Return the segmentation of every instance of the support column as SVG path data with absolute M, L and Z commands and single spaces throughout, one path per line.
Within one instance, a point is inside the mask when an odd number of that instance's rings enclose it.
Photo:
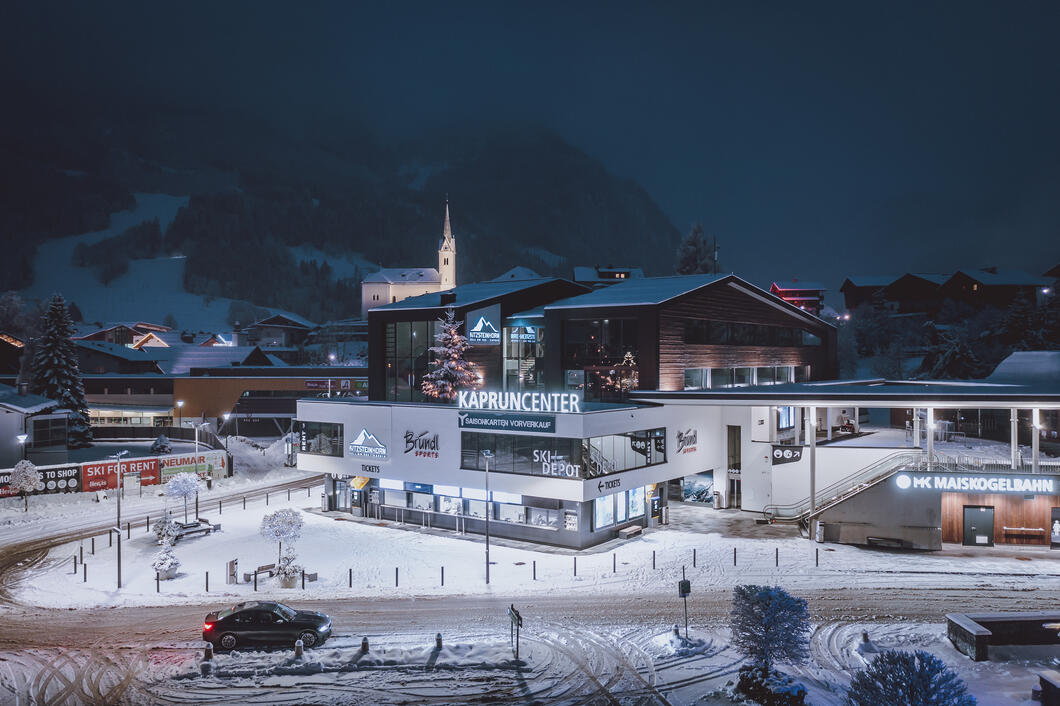
M 1040 442 L 1041 432 L 1040 409 L 1034 408 L 1032 411 L 1033 432 L 1032 445 L 1032 469 L 1034 473 L 1038 473 L 1040 469 Z
M 801 445 L 802 441 L 803 412 L 803 408 L 796 406 L 794 409 L 795 418 L 794 431 L 794 441 L 795 445 Z
M 832 407 L 825 407 L 825 419 L 827 440 L 832 441 Z
M 816 498 L 815 500 L 816 489 L 816 407 L 808 407 L 809 413 L 808 430 L 810 453 L 809 489 L 810 497 L 810 514 L 812 516 L 816 509 Z M 811 540 L 813 535 L 813 523 L 812 519 L 810 523 L 811 533 Z
M 1018 453 L 1019 455 L 1018 444 L 1018 409 L 1014 408 L 1010 410 L 1010 446 L 1011 468 L 1016 469 L 1019 464 Z
M 927 461 L 929 470 L 933 469 L 934 453 L 935 429 L 936 425 L 934 419 L 934 409 L 929 406 L 926 410 L 926 418 Z
M 853 412 L 853 427 L 855 433 L 860 433 L 859 411 L 859 407 L 854 407 Z
M 912 411 L 913 413 L 913 448 L 922 448 L 921 441 L 921 426 L 918 408 L 914 407 Z

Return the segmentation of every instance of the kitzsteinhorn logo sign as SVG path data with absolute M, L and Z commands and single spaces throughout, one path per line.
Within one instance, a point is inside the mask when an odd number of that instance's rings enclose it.
M 387 447 L 363 427 L 361 431 L 358 435 L 348 446 L 349 450 L 352 455 L 370 458 L 386 458 L 387 454 Z
M 478 318 L 473 327 L 468 332 L 468 338 L 471 343 L 500 343 L 500 334 L 497 328 L 483 315 Z

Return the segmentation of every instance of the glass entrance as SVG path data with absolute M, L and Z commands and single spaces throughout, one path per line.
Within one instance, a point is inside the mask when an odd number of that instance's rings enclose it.
M 351 509 L 351 492 L 347 480 L 335 480 L 335 510 L 349 512 Z

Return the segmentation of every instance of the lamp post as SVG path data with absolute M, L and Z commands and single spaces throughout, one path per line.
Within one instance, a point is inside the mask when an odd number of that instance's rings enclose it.
M 490 581 L 489 536 L 489 524 L 492 507 L 491 496 L 490 496 L 488 476 L 490 460 L 494 457 L 494 453 L 490 450 L 484 450 L 481 452 L 485 462 L 485 489 L 486 503 L 485 526 L 485 549 L 486 571 L 486 584 L 488 585 Z
M 127 449 L 114 453 L 113 457 L 116 463 L 117 483 L 117 523 L 114 530 L 117 535 L 117 589 L 122 588 L 121 567 L 121 507 L 122 485 L 121 458 L 128 453 Z
M 26 460 L 26 442 L 28 438 L 28 433 L 17 434 L 16 438 L 20 446 L 20 455 L 22 460 Z
M 231 415 L 229 412 L 226 412 L 222 415 L 224 422 L 221 427 L 224 428 L 227 424 Z M 228 435 L 226 434 L 225 444 L 226 452 L 228 451 Z
M 184 400 L 177 400 L 176 404 L 178 409 L 178 427 L 182 427 L 182 409 L 184 405 Z

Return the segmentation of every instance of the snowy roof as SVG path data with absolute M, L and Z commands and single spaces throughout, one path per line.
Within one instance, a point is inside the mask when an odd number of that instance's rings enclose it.
M 575 266 L 573 272 L 574 280 L 578 282 L 611 282 L 620 281 L 624 279 L 644 278 L 644 273 L 642 268 L 638 267 L 626 267 L 609 265 L 607 266 Z M 606 273 L 627 273 L 628 277 L 622 278 L 608 277 L 602 276 Z
M 1042 274 L 1044 275 L 1042 276 L 1056 278 L 1060 278 L 1060 264 L 1058 264 Z
M 149 362 L 157 359 L 153 355 L 149 355 L 142 350 L 129 347 L 125 345 L 101 341 L 75 340 L 75 345 L 83 349 L 92 350 L 125 360 L 132 361 L 144 361 Z
M 504 322 L 504 326 L 523 326 L 527 325 L 540 326 L 545 315 L 545 306 L 543 305 L 531 309 L 516 313 L 506 318 Z
M 25 414 L 33 414 L 58 406 L 57 402 L 41 395 L 31 394 L 21 395 L 15 387 L 0 384 L 0 407 Z
M 1020 351 L 1012 353 L 999 363 L 991 375 L 986 378 L 988 381 L 1029 384 L 1047 384 L 1056 385 L 1060 384 L 1060 351 Z
M 901 277 L 901 275 L 886 275 L 882 276 L 872 275 L 854 275 L 846 278 L 844 282 L 844 287 L 848 283 L 855 287 L 886 287 Z
M 365 276 L 362 281 L 366 283 L 436 283 L 440 282 L 440 277 L 436 268 L 384 268 Z
M 136 348 L 143 347 L 150 337 L 157 339 L 167 346 L 192 345 L 203 345 L 217 338 L 217 334 L 206 332 L 183 332 L 171 331 L 169 332 L 152 332 L 137 341 L 134 345 Z M 183 336 L 187 334 L 191 337 L 191 341 L 184 341 Z
M 124 322 L 108 322 L 100 324 L 92 323 L 85 323 L 75 324 L 76 335 L 71 338 L 75 339 L 109 331 L 120 328 L 125 328 L 140 334 L 144 334 L 152 332 L 166 332 L 171 331 L 170 327 L 162 325 L 139 321 L 128 321 Z
M 285 365 L 277 359 L 269 358 L 258 346 L 203 346 L 186 345 L 171 347 L 154 347 L 146 348 L 139 352 L 156 361 L 164 374 L 181 374 L 189 372 L 193 368 L 210 368 L 243 365 Z
M 464 307 L 550 282 L 560 282 L 565 281 L 557 278 L 543 278 L 532 280 L 494 281 L 461 285 L 443 292 L 434 292 L 417 296 L 371 309 L 371 312 L 427 309 L 440 308 L 444 306 Z M 447 303 L 442 303 L 442 295 L 446 295 Z
M 526 267 L 520 266 L 516 266 L 499 276 L 489 281 L 497 282 L 501 281 L 522 280 L 541 279 L 541 275 Z
M 555 302 L 546 306 L 546 309 L 580 308 L 614 306 L 657 305 L 687 293 L 727 278 L 732 275 L 687 275 L 633 279 L 618 282 L 613 285 Z
M 263 326 L 276 327 L 306 328 L 309 329 L 316 328 L 317 324 L 293 313 L 286 312 L 284 313 L 274 313 L 256 322 L 245 327 L 246 328 L 259 327 Z
M 932 273 L 907 273 L 911 276 L 919 278 L 933 283 L 937 285 L 940 285 L 952 276 L 948 274 Z
M 826 291 L 826 287 L 820 283 L 808 281 L 799 281 L 794 280 L 790 281 L 774 281 L 770 288 L 775 288 L 780 291 Z
M 977 270 L 960 270 L 952 276 L 963 275 L 986 286 L 1045 286 L 1049 284 L 1048 280 L 1042 276 L 1036 276 L 1020 270 L 1001 270 L 997 271 Z

